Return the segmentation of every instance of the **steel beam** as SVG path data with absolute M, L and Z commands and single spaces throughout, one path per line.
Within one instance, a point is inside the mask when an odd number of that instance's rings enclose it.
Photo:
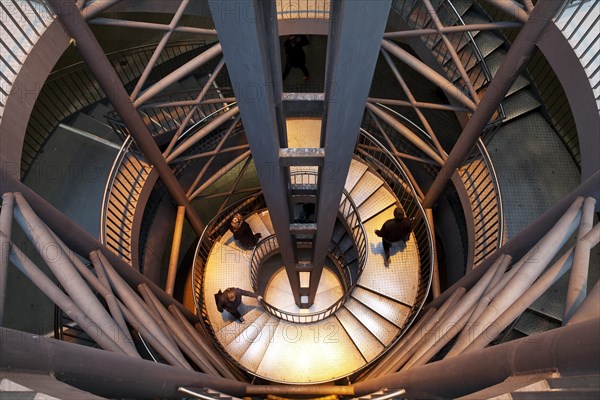
M 241 116 L 254 161 L 258 171 L 266 202 L 280 247 L 283 260 L 295 299 L 296 304 L 301 305 L 299 292 L 300 284 L 299 277 L 296 271 L 296 257 L 295 246 L 290 233 L 290 213 L 287 177 L 284 168 L 280 166 L 279 149 L 287 147 L 287 141 L 282 103 L 282 82 L 275 3 L 256 0 L 245 0 L 225 2 L 209 0 L 214 22 L 223 50 L 223 54 L 236 96 Z
M 477 142 L 487 124 L 494 114 L 522 69 L 525 67 L 533 52 L 537 42 L 544 32 L 545 28 L 562 5 L 562 2 L 553 0 L 540 0 L 531 14 L 530 18 L 519 33 L 486 91 L 477 108 L 472 115 L 426 195 L 423 205 L 424 208 L 431 208 L 440 197 L 452 175 L 465 160 Z
M 232 396 L 243 397 L 246 390 L 246 383 L 194 371 L 190 371 L 151 361 L 138 359 L 86 346 L 77 345 L 7 328 L 0 328 L 0 369 L 26 370 L 52 374 L 57 379 L 73 386 L 107 398 L 159 398 L 180 399 L 181 395 L 176 389 L 181 386 L 209 387 Z
M 75 252 L 84 257 L 93 251 L 100 250 L 124 279 L 132 286 L 136 286 L 142 283 L 146 283 L 165 305 L 175 304 L 185 315 L 191 321 L 198 321 L 197 317 L 176 300 L 167 294 L 155 284 L 124 261 L 104 245 L 98 241 L 83 229 L 33 191 L 10 175 L 10 171 L 6 171 L 0 164 L 0 193 L 20 192 L 34 211 L 55 234 Z
M 469 289 L 476 283 L 490 266 L 494 263 L 497 258 L 504 254 L 510 255 L 515 259 L 520 259 L 536 243 L 546 234 L 563 215 L 566 211 L 579 196 L 594 197 L 598 202 L 600 199 L 600 172 L 596 172 L 595 174 L 562 199 L 515 236 L 508 241 L 493 254 L 488 257 L 476 268 L 463 277 L 441 294 L 442 295 L 428 304 L 425 308 L 438 307 L 451 295 L 451 293 L 461 287 Z
M 88 67 L 111 102 L 115 110 L 125 124 L 143 154 L 156 170 L 165 186 L 177 204 L 185 207 L 188 219 L 195 232 L 201 236 L 204 226 L 197 213 L 186 196 L 184 190 L 168 165 L 142 119 L 135 109 L 117 74 L 74 2 L 65 2 L 61 0 L 49 0 L 49 3 L 57 14 L 66 31 L 75 39 L 80 54 Z
M 320 174 L 316 213 L 317 234 L 315 238 L 313 260 L 313 271 L 311 272 L 308 304 L 313 304 L 336 219 L 339 205 L 350 164 L 358 138 L 363 115 L 391 4 L 391 0 L 363 1 L 338 1 L 332 1 L 328 42 L 325 87 L 325 107 L 321 133 L 321 145 L 325 150 L 324 167 L 319 169 Z
M 12 232 L 12 228 L 14 204 L 14 195 L 11 193 L 5 193 L 2 197 L 2 204 L 0 216 L 0 233 L 10 239 Z M 0 326 L 4 325 L 3 324 L 4 306 L 5 302 L 7 273 L 10 250 L 10 245 L 0 247 Z
M 598 318 L 588 321 L 552 330 L 536 335 L 460 355 L 454 358 L 428 364 L 397 373 L 367 380 L 353 385 L 357 397 L 371 393 L 384 386 L 390 389 L 403 388 L 407 391 L 406 398 L 458 398 L 497 384 L 512 376 L 528 374 L 557 369 L 563 376 L 597 374 L 600 370 L 600 324 Z

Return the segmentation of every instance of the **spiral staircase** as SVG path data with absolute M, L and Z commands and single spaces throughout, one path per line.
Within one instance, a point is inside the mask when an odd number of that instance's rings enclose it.
M 212 294 L 227 287 L 239 287 L 253 292 L 250 270 L 251 249 L 243 249 L 234 241 L 231 232 L 226 233 L 215 243 L 204 271 L 204 298 L 199 300 L 199 304 L 207 304 L 208 319 L 222 348 L 247 371 L 262 378 L 287 383 L 321 383 L 339 379 L 358 371 L 376 359 L 390 346 L 407 324 L 411 309 L 420 305 L 415 303 L 419 284 L 420 261 L 414 236 L 404 245 L 395 244 L 391 250 L 392 255 L 390 265 L 384 264 L 381 240 L 374 233 L 386 220 L 392 218 L 396 202 L 395 196 L 383 181 L 361 161 L 353 160 L 345 187 L 356 205 L 367 236 L 367 253 L 366 264 L 347 301 L 331 316 L 313 323 L 310 316 L 328 308 L 344 295 L 343 288 L 333 272 L 329 271 L 322 276 L 314 306 L 306 310 L 297 307 L 284 271 L 280 270 L 270 280 L 265 289 L 264 302 L 278 305 L 280 310 L 286 312 L 282 319 L 270 314 L 253 299 L 249 299 L 241 310 L 246 322 L 239 324 L 229 313 L 219 314 Z M 248 216 L 246 220 L 253 230 L 266 238 L 274 234 L 268 211 L 262 211 Z M 338 224 L 333 240 L 339 244 L 347 261 L 355 258 L 352 236 L 345 231 L 342 224 Z M 294 319 L 305 319 L 306 323 L 294 323 Z
M 367 398 L 405 398 L 386 377 L 401 369 L 391 367 L 406 347 L 428 325 L 451 317 L 431 313 L 460 304 L 460 294 L 442 307 L 428 308 L 426 318 L 417 319 L 429 293 L 435 256 L 431 219 L 417 204 L 423 198 L 414 187 L 414 180 L 393 157 L 419 159 L 425 170 L 435 170 L 435 158 L 422 155 L 432 153 L 445 157 L 425 130 L 413 129 L 426 143 L 427 150 L 395 147 L 401 140 L 386 114 L 401 117 L 374 99 L 367 100 L 370 111 L 369 135 L 361 136 L 345 182 L 327 262 L 311 308 L 299 308 L 278 252 L 273 221 L 260 193 L 247 182 L 253 165 L 232 98 L 212 84 L 216 96 L 202 104 L 187 92 L 210 86 L 211 73 L 173 80 L 165 97 L 152 99 L 169 106 L 141 106 L 142 121 L 162 150 L 174 142 L 177 156 L 164 153 L 177 177 L 188 184 L 191 179 L 186 173 L 197 154 L 211 159 L 230 142 L 230 157 L 210 171 L 216 173 L 198 186 L 227 184 L 229 192 L 199 242 L 193 267 L 184 296 L 192 295 L 197 318 L 177 311 L 178 303 L 167 306 L 166 315 L 148 292 L 161 290 L 142 285 L 136 276 L 128 284 L 138 290 L 132 297 L 144 303 L 158 327 L 169 339 L 156 343 L 134 317 L 129 321 L 140 356 L 175 365 L 182 375 L 179 392 L 197 398 L 236 398 L 251 394 L 264 382 L 288 396 L 293 392 L 302 396 L 322 394 L 316 385 L 309 389 L 275 385 L 334 384 L 324 389 L 342 396 L 354 397 L 354 393 L 340 393 L 356 384 L 357 393 L 372 392 Z M 544 198 L 532 205 L 530 196 L 539 192 L 514 171 L 526 163 L 537 164 L 552 149 L 560 148 L 558 160 L 578 160 L 577 149 L 550 120 L 529 74 L 519 74 L 498 110 L 495 123 L 469 158 L 457 169 L 462 185 L 458 185 L 468 229 L 458 234 L 469 243 L 466 257 L 468 268 L 489 267 L 488 258 L 564 195 L 550 191 L 554 179 L 566 181 L 566 193 L 575 187 L 576 167 L 559 176 L 535 172 L 535 184 L 544 188 Z M 119 256 L 110 260 L 121 274 L 130 278 L 134 272 L 119 269 L 119 262 L 140 268 L 143 263 L 145 238 L 137 242 L 145 228 L 140 220 L 153 220 L 160 212 L 143 214 L 145 209 L 165 207 L 164 193 L 155 171 L 133 143 L 126 126 L 111 110 L 98 89 L 94 92 L 83 90 L 78 106 L 67 105 L 63 118 L 39 111 L 25 147 L 22 168 L 30 168 L 45 142 L 48 127 L 95 136 L 111 147 L 123 140 L 105 195 L 101 233 L 102 242 Z M 477 95 L 482 97 L 509 49 L 507 38 L 494 30 L 471 30 L 470 41 L 459 35 L 450 37 Z M 582 399 L 598 395 L 597 375 L 564 377 L 554 373 L 515 377 L 475 395 L 488 398 L 508 393 L 514 398 L 577 396 Z M 3 11 L 10 14 L 13 6 L 20 6 L 29 26 L 19 30 L 29 44 L 19 45 L 18 33 L 2 30 L 3 62 L 13 67 L 3 73 L 1 114 L 24 59 L 56 16 L 42 11 L 35 1 L 14 1 L 1 4 Z M 496 339 L 500 343 L 560 328 L 565 310 L 557 298 L 567 293 L 567 280 L 562 278 L 525 311 Z M 394 245 L 390 264 L 384 263 L 381 241 L 374 233 L 400 206 L 421 222 L 406 245 Z M 447 26 L 491 23 L 490 6 L 466 0 L 430 2 Z M 582 40 L 568 29 L 594 12 L 585 1 L 564 8 L 559 26 L 572 41 L 597 94 L 597 54 L 589 48 L 577 49 Z M 310 110 L 308 116 L 287 120 L 288 148 L 319 148 L 319 121 Z M 465 77 L 442 40 L 434 35 L 421 42 L 451 84 L 465 88 Z M 232 286 L 260 293 L 265 299 L 246 298 L 240 309 L 246 320 L 242 323 L 215 308 L 213 293 Z M 242 211 L 254 232 L 261 232 L 263 240 L 252 250 L 239 247 L 223 222 L 235 211 Z M 418 2 L 394 2 L 392 9 L 414 29 L 430 29 L 435 25 Z M 277 2 L 280 19 L 327 19 L 329 14 L 313 9 L 318 3 Z M 57 331 L 63 340 L 95 346 L 95 341 L 57 307 Z M 208 354 L 209 362 L 196 355 L 169 324 L 173 317 L 188 329 L 188 335 Z M 299 175 L 311 176 L 308 186 L 315 186 L 317 168 L 291 166 L 289 187 L 300 191 Z M 199 53 L 175 53 L 163 60 L 163 78 Z M 133 84 L 143 72 L 129 70 L 126 63 L 113 63 L 124 85 Z M 220 128 L 188 146 L 181 143 L 211 124 Z M 314 94 L 285 93 L 288 101 L 323 100 Z M 536 148 L 520 158 L 522 150 L 510 148 L 518 138 L 524 138 L 524 149 Z M 127 309 L 132 307 L 112 281 L 108 285 Z M 99 297 L 107 298 L 89 275 L 79 270 Z M 195 113 L 180 142 L 172 139 L 183 131 L 186 115 Z M 245 391 L 227 379 L 252 382 Z M 248 193 L 260 205 L 249 207 L 242 198 Z M 21 398 L 13 392 L 25 390 L 12 386 L 2 394 Z M 199 196 L 207 205 L 215 195 L 208 192 Z M 166 352 L 156 350 L 167 342 L 175 348 Z M 160 205 L 152 204 L 152 196 L 161 191 Z M 591 269 L 589 280 L 594 283 L 598 271 Z M 14 18 L 2 26 L 17 28 Z M 186 368 L 203 372 L 188 376 Z M 97 25 L 115 23 L 98 18 Z M 443 359 L 447 347 L 435 355 Z M 152 232 L 164 229 L 164 225 L 155 225 Z M 310 82 L 303 89 L 315 89 Z M 368 385 L 377 381 L 377 390 Z M 205 375 L 216 383 L 202 380 Z

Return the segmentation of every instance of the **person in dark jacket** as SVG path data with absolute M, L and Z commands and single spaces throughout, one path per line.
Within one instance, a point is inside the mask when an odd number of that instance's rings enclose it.
M 242 296 L 258 298 L 259 302 L 263 297 L 256 294 L 239 288 L 228 288 L 220 294 L 216 300 L 217 302 L 217 307 L 220 312 L 227 311 L 235 317 L 238 321 L 243 323 L 244 319 L 238 309 L 242 302 Z
M 306 59 L 303 47 L 310 43 L 305 35 L 291 35 L 284 41 L 284 49 L 286 57 L 285 60 L 285 66 L 283 72 L 283 80 L 285 80 L 292 68 L 299 68 L 303 74 L 303 79 L 306 83 L 310 78 L 310 74 L 305 64 L 306 63 Z
M 248 223 L 244 221 L 242 216 L 239 212 L 233 216 L 230 222 L 230 229 L 233 234 L 234 239 L 242 246 L 249 248 L 255 246 L 261 237 L 261 233 L 254 234 Z
M 394 213 L 394 218 L 386 221 L 380 229 L 375 231 L 376 235 L 382 238 L 382 240 L 385 256 L 386 263 L 389 262 L 390 256 L 389 251 L 392 243 L 401 241 L 406 243 L 412 230 L 412 222 L 410 219 L 406 218 L 404 212 L 399 208 L 395 208 Z

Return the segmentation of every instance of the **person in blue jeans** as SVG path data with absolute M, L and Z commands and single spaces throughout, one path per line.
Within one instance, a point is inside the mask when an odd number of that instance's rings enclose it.
M 262 296 L 258 295 L 255 293 L 238 288 L 231 287 L 222 292 L 216 296 L 217 305 L 217 309 L 221 312 L 225 310 L 234 316 L 239 322 L 243 323 L 244 319 L 238 309 L 242 302 L 242 296 L 252 297 L 256 298 L 260 301 L 262 300 Z

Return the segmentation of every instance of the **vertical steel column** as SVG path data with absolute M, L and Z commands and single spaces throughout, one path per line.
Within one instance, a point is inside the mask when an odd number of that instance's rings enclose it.
M 325 89 L 325 107 L 321 135 L 321 146 L 325 150 L 324 165 L 320 170 L 316 216 L 317 232 L 314 245 L 313 264 L 310 280 L 309 304 L 313 304 L 337 215 L 337 211 L 358 137 L 365 106 L 380 48 L 384 30 L 390 9 L 391 0 L 354 1 L 341 1 L 337 0 L 332 2 L 328 42 Z
M 204 226 L 195 210 L 187 198 L 183 189 L 167 163 L 139 114 L 134 107 L 118 76 L 101 47 L 83 18 L 79 10 L 74 2 L 58 0 L 49 0 L 50 4 L 56 13 L 68 34 L 75 39 L 80 54 L 103 90 L 113 105 L 115 110 L 126 125 L 139 148 L 149 161 L 156 169 L 162 181 L 177 204 L 184 206 L 191 225 L 198 235 L 202 234 Z
M 285 126 L 282 109 L 282 82 L 275 3 L 258 0 L 223 1 L 209 0 L 209 4 L 237 101 L 246 134 L 259 175 L 259 177 L 275 232 L 277 236 L 283 260 L 294 296 L 296 304 L 300 305 L 299 278 L 296 269 L 296 253 L 290 230 L 291 221 L 288 190 L 289 179 L 279 161 L 279 149 L 287 145 Z
M 10 239 L 12 231 L 13 214 L 14 206 L 14 197 L 12 193 L 5 193 L 2 197 L 2 204 L 0 216 L 0 232 Z M 0 327 L 3 323 L 4 308 L 6 293 L 6 283 L 10 250 L 9 246 L 0 247 Z
M 423 204 L 423 208 L 431 208 L 441 195 L 452 175 L 464 161 L 481 135 L 484 129 L 520 72 L 531 56 L 537 42 L 544 32 L 548 23 L 562 6 L 563 1 L 547 0 L 540 0 L 534 9 L 512 45 L 475 111 L 472 115 L 426 195 Z

